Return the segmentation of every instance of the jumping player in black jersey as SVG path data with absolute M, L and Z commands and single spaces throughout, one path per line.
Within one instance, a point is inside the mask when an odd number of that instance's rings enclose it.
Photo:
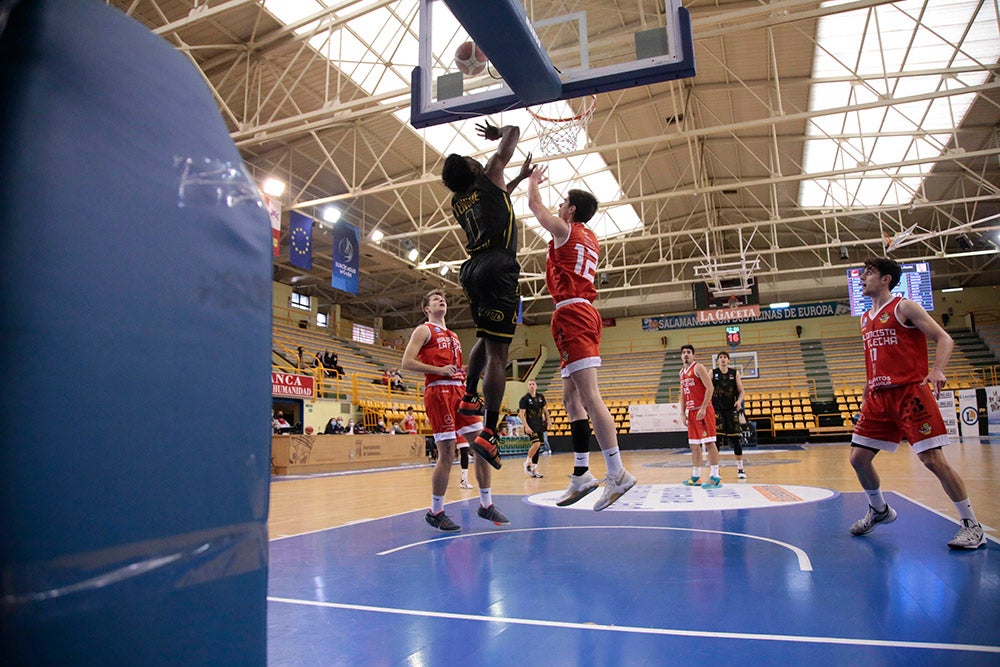
M 726 351 L 722 351 L 717 354 L 717 367 L 711 372 L 714 389 L 712 396 L 712 403 L 716 413 L 718 445 L 719 449 L 728 444 L 732 447 L 737 462 L 737 477 L 742 480 L 747 478 L 744 467 L 739 419 L 739 411 L 742 407 L 744 394 L 740 371 L 729 367 L 730 357 Z
M 513 155 L 520 133 L 518 126 L 497 127 L 486 122 L 476 125 L 477 132 L 487 140 L 500 141 L 497 151 L 484 166 L 472 157 L 452 154 L 446 158 L 442 172 L 442 182 L 454 193 L 451 201 L 452 211 L 467 237 L 466 249 L 471 257 L 461 266 L 460 281 L 470 302 L 478 340 L 470 351 L 465 394 L 458 411 L 468 415 L 483 414 L 485 405 L 484 429 L 472 445 L 475 452 L 496 469 L 501 467 L 497 429 L 506 380 L 506 367 L 509 345 L 515 331 L 519 298 L 518 285 L 520 266 L 516 258 L 518 247 L 516 223 L 509 192 L 531 173 L 530 153 L 516 178 L 509 183 L 504 183 L 504 170 Z M 479 398 L 478 381 L 483 373 L 483 398 Z

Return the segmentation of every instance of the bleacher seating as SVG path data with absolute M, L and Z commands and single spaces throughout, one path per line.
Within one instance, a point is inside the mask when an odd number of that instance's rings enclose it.
M 625 434 L 630 432 L 630 421 L 629 406 L 635 404 L 649 404 L 654 402 L 652 398 L 645 398 L 636 400 L 614 399 L 605 401 L 615 422 L 617 433 Z M 548 406 L 550 418 L 549 433 L 557 436 L 570 435 L 569 420 L 564 405 L 560 402 L 550 402 Z

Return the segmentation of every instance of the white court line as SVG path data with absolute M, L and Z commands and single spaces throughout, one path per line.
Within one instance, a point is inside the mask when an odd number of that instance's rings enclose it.
M 896 491 L 890 491 L 887 493 L 892 493 L 937 515 L 957 525 L 962 526 L 961 522 L 950 516 L 936 509 Z M 994 529 L 984 524 L 981 524 L 983 528 L 986 539 L 994 542 L 1000 544 L 1000 540 L 985 532 L 986 531 L 993 531 Z
M 862 638 L 809 636 L 703 631 L 600 624 L 591 623 L 552 621 L 495 616 L 414 610 L 341 603 L 312 601 L 268 596 L 267 601 L 299 605 L 400 615 L 521 625 L 609 632 L 672 636 L 802 643 L 922 649 L 992 653 L 1000 654 L 1000 646 L 868 639 Z
M 678 531 L 724 535 L 757 540 L 774 544 L 790 550 L 796 554 L 800 571 L 813 571 L 812 563 L 805 551 L 793 545 L 769 538 L 748 534 L 714 530 L 671 527 L 643 526 L 628 526 L 616 525 L 614 526 L 566 526 L 513 529 L 473 533 L 468 533 L 430 539 L 404 545 L 377 553 L 380 557 L 414 547 L 444 540 L 467 538 L 472 537 L 505 535 L 510 533 L 561 530 L 591 530 L 595 529 L 606 530 L 610 529 L 621 530 L 655 530 Z

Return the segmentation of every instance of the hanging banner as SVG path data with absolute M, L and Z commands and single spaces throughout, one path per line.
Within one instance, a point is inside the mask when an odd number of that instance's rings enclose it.
M 269 216 L 272 233 L 272 249 L 274 257 L 278 257 L 280 253 L 279 243 L 280 239 L 281 219 L 281 207 L 280 202 L 273 198 L 266 195 L 262 195 L 262 199 Z
M 312 270 L 312 237 L 313 219 L 292 210 L 289 215 L 290 221 L 290 263 L 294 266 L 307 270 Z
M 331 280 L 331 286 L 342 291 L 357 295 L 359 290 L 358 281 L 360 248 L 359 233 L 357 227 L 342 221 L 333 226 L 333 240 Z

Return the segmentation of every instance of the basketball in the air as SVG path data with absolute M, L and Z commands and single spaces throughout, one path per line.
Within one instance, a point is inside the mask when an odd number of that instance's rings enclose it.
M 458 68 L 463 74 L 472 76 L 481 74 L 485 69 L 488 59 L 485 53 L 471 41 L 466 41 L 457 47 L 455 54 L 455 63 Z

